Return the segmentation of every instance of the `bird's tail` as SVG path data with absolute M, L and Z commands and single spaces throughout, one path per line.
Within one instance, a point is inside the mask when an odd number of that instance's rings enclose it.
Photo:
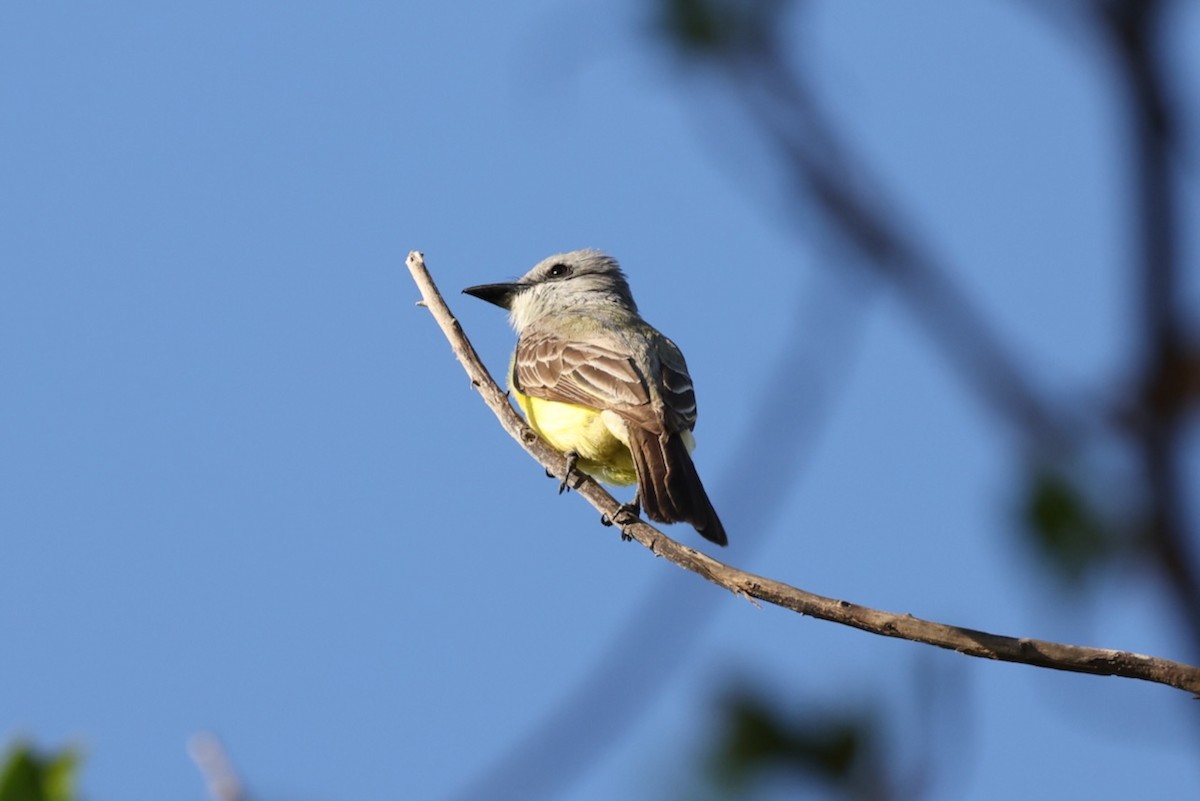
M 724 528 L 706 493 L 680 433 L 659 435 L 630 426 L 630 448 L 637 473 L 639 499 L 642 507 L 649 519 L 664 523 L 688 522 L 706 539 L 723 546 L 728 542 Z

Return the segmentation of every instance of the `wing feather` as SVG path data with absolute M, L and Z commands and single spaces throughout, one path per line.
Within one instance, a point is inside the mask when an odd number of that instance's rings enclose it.
M 570 403 L 598 409 L 611 409 L 617 411 L 649 404 L 650 395 L 646 380 L 629 355 L 623 355 L 613 347 L 598 342 L 568 341 L 554 336 L 542 334 L 522 338 L 518 344 L 513 369 L 514 385 L 523 393 L 547 400 Z
M 636 356 L 619 340 L 602 337 L 569 340 L 545 331 L 527 333 L 518 343 L 513 366 L 513 383 L 518 390 L 533 397 L 614 411 L 630 422 L 649 431 L 673 433 L 694 428 L 697 414 L 694 388 L 684 360 L 674 343 L 651 329 L 652 338 L 640 355 L 648 374 L 657 376 L 657 386 L 652 387 Z

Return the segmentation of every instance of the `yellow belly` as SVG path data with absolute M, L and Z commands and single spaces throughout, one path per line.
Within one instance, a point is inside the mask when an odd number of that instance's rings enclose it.
M 637 475 L 629 449 L 605 420 L 605 416 L 598 410 L 572 404 L 550 401 L 528 396 L 513 389 L 513 395 L 532 428 L 551 446 L 562 453 L 573 451 L 578 454 L 577 468 L 597 479 L 616 485 L 630 485 L 636 483 Z

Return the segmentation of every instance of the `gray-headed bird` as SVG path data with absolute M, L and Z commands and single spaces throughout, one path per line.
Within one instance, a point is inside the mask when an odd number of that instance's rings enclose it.
M 615 259 L 590 248 L 556 255 L 544 260 L 515 282 L 472 286 L 463 291 L 506 309 L 519 338 L 509 370 L 509 388 L 532 428 L 550 445 L 567 456 L 569 469 L 576 467 L 599 480 L 616 485 L 638 484 L 633 509 L 641 508 L 654 522 L 689 522 L 706 539 L 725 546 L 728 538 L 690 458 L 697 412 L 694 389 L 683 355 L 673 342 L 641 318 L 624 275 Z

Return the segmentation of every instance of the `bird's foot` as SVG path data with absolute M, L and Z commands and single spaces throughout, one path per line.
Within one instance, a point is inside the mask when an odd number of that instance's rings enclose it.
M 560 484 L 558 491 L 560 495 L 569 489 L 569 484 L 574 470 L 579 458 L 579 454 L 574 451 L 570 451 L 565 454 L 566 464 L 566 468 Z
M 617 525 L 621 530 L 621 541 L 629 541 L 634 538 L 626 531 L 627 527 L 640 520 L 640 504 L 636 500 L 632 503 L 621 504 L 612 519 L 607 515 L 601 515 L 601 523 L 606 526 Z

